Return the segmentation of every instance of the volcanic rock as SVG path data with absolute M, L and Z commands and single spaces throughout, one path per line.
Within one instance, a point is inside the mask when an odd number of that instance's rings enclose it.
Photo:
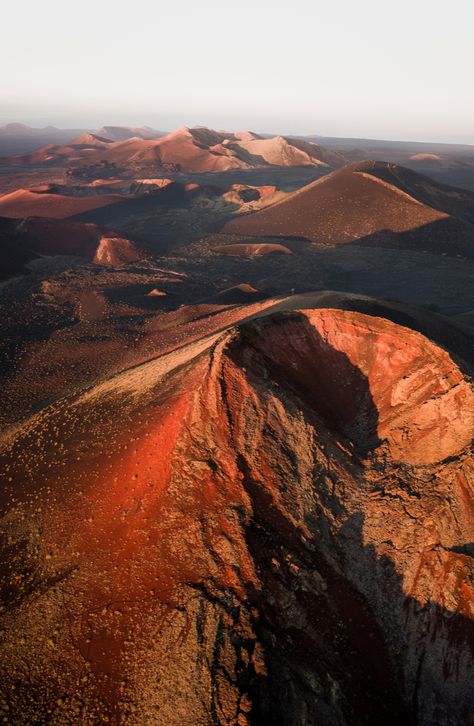
M 4 689 L 3 713 L 11 723 L 101 721 L 168 726 L 323 723 L 332 726 L 467 723 L 474 706 L 469 674 L 472 661 L 472 501 L 469 484 L 474 469 L 469 444 L 472 433 L 473 396 L 464 377 L 448 354 L 419 334 L 380 318 L 338 310 L 304 310 L 263 315 L 234 329 L 204 337 L 169 354 L 135 366 L 41 410 L 3 440 L 3 506 L 9 513 L 2 521 L 5 544 L 2 577 L 3 616 L 1 672 Z

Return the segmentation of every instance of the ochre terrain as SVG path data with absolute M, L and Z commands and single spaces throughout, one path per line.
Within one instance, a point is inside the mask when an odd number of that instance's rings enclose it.
M 118 194 L 83 196 L 70 196 L 37 192 L 21 189 L 14 192 L 0 196 L 0 216 L 18 218 L 32 216 L 42 216 L 52 218 L 63 219 L 101 207 L 111 205 L 123 201 L 124 197 Z
M 206 128 L 192 128 L 184 127 L 157 138 L 149 138 L 144 134 L 117 139 L 112 131 L 110 139 L 103 136 L 108 133 L 107 127 L 96 134 L 85 133 L 65 145 L 48 144 L 27 154 L 11 159 L 12 163 L 42 165 L 71 165 L 77 167 L 86 164 L 108 164 L 124 168 L 151 167 L 157 170 L 163 169 L 186 172 L 221 171 L 232 169 L 244 169 L 269 166 L 319 166 L 335 168 L 344 164 L 344 157 L 336 152 L 328 150 L 313 142 L 279 136 L 265 139 L 250 132 L 231 133 L 214 131 Z
M 2 450 L 4 559 L 2 567 L 3 618 L 2 651 L 3 714 L 9 723 L 119 723 L 188 726 L 212 724 L 442 724 L 467 723 L 474 706 L 468 673 L 472 643 L 472 491 L 473 463 L 469 449 L 474 417 L 473 396 L 465 376 L 447 352 L 419 333 L 379 317 L 329 308 L 292 310 L 291 298 L 280 312 L 254 307 L 255 319 L 207 335 L 100 380 L 86 390 L 56 400 L 4 433 Z
M 474 253 L 474 193 L 441 185 L 411 171 L 394 165 L 370 162 L 350 164 L 315 181 L 265 209 L 237 217 L 225 223 L 221 231 L 230 234 L 303 238 L 319 244 L 357 244 L 424 250 L 472 257 Z
M 99 130 L 30 129 L 14 123 L 0 130 L 0 147 L 19 150 L 0 164 L 0 721 L 17 726 L 121 725 L 149 726 L 473 726 L 473 524 L 474 336 L 472 300 L 474 227 L 473 158 L 468 148 L 350 139 L 297 138 L 184 127 L 167 135 L 151 129 L 107 126 Z M 446 185 L 455 179 L 469 181 L 466 189 Z M 417 173 L 432 168 L 440 182 Z

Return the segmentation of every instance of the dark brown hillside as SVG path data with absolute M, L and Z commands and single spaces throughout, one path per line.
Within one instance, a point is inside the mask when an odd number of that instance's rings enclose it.
M 229 234 L 259 236 L 300 237 L 321 244 L 345 244 L 369 240 L 371 244 L 377 244 L 378 236 L 384 245 L 472 256 L 474 252 L 474 226 L 465 221 L 473 212 L 471 195 L 467 192 L 462 196 L 451 196 L 457 192 L 446 187 L 439 189 L 436 209 L 411 194 L 416 194 L 432 201 L 437 185 L 433 182 L 427 192 L 424 178 L 408 171 L 409 185 L 405 179 L 402 184 L 391 170 L 390 182 L 371 172 L 380 170 L 371 161 L 349 165 L 306 186 L 266 209 L 234 218 L 225 224 L 222 231 Z M 462 217 L 453 216 L 444 210 L 455 208 Z

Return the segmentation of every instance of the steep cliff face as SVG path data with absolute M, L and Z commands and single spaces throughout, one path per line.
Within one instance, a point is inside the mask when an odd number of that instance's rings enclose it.
M 2 649 L 3 714 L 14 723 L 117 723 L 192 726 L 196 724 L 318 724 L 467 724 L 474 705 L 468 674 L 472 659 L 472 480 L 474 465 L 468 449 L 473 426 L 473 398 L 468 384 L 448 354 L 419 334 L 385 320 L 340 310 L 319 309 L 264 316 L 128 370 L 72 399 L 63 399 L 32 418 L 4 442 L 2 463 L 5 469 L 2 586 L 4 606 Z

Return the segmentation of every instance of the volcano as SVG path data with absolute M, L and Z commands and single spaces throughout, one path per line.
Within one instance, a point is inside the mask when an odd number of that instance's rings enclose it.
M 85 164 L 104 164 L 115 165 L 123 169 L 143 169 L 188 172 L 205 172 L 266 167 L 291 167 L 308 166 L 336 168 L 344 164 L 344 157 L 313 142 L 281 136 L 265 139 L 251 132 L 219 132 L 203 127 L 191 128 L 183 127 L 165 135 L 116 133 L 105 127 L 96 134 L 84 133 L 64 146 L 48 144 L 27 155 L 9 159 L 10 163 L 69 166 L 80 167 Z
M 4 437 L 2 452 L 5 555 L 2 570 L 2 595 L 8 604 L 3 616 L 1 670 L 5 691 L 3 711 L 13 723 L 119 720 L 173 726 L 188 724 L 324 723 L 335 724 L 465 723 L 474 706 L 468 673 L 471 646 L 472 502 L 468 484 L 474 465 L 470 451 L 474 406 L 469 383 L 449 353 L 419 333 L 381 318 L 345 310 L 292 307 L 291 298 L 283 311 L 262 307 L 253 318 L 201 337 L 99 381 L 87 389 L 46 405 Z
M 222 229 L 225 233 L 254 236 L 299 237 L 320 244 L 359 244 L 434 251 L 454 255 L 458 254 L 470 257 L 474 256 L 474 195 L 470 192 L 442 185 L 412 171 L 381 162 L 364 162 L 351 164 L 317 180 L 263 210 L 240 216 L 227 222 Z

